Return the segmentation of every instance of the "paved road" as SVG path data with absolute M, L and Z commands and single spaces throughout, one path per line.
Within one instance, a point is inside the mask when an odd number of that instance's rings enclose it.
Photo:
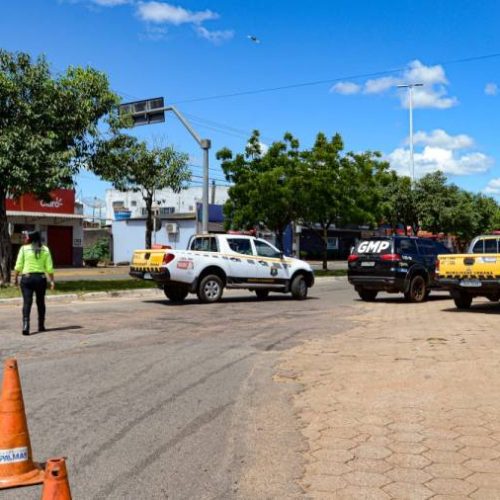
M 275 366 L 282 352 L 308 339 L 334 335 L 350 326 L 343 318 L 359 307 L 349 286 L 343 280 L 319 279 L 307 301 L 298 302 L 281 295 L 261 303 L 247 292 L 227 293 L 223 301 L 213 305 L 200 305 L 193 299 L 180 306 L 169 305 L 161 295 L 152 299 L 111 299 L 102 301 L 51 305 L 48 314 L 48 332 L 25 338 L 20 335 L 20 308 L 11 306 L 0 306 L 1 337 L 0 359 L 16 356 L 19 361 L 34 455 L 40 461 L 52 456 L 67 455 L 74 499 L 130 499 L 292 498 L 300 493 L 292 479 L 302 474 L 299 450 L 305 447 L 289 397 L 300 389 L 297 384 L 274 384 Z M 40 486 L 2 493 L 2 500 L 39 499 Z

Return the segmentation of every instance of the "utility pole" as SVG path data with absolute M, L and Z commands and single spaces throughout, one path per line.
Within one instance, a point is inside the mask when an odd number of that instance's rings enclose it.
M 208 139 L 202 139 L 183 115 L 173 106 L 164 106 L 164 99 L 162 97 L 127 103 L 120 105 L 120 113 L 132 116 L 134 125 L 144 125 L 163 122 L 165 121 L 164 113 L 169 111 L 173 112 L 195 140 L 201 148 L 203 152 L 203 176 L 202 199 L 202 234 L 208 234 L 209 202 L 209 152 L 212 142 Z
M 413 88 L 423 86 L 423 83 L 412 83 L 408 84 L 403 84 L 396 86 L 399 88 L 408 88 L 409 108 L 409 134 L 410 156 L 411 178 L 412 183 L 412 187 L 414 187 L 415 181 L 414 152 L 413 141 Z

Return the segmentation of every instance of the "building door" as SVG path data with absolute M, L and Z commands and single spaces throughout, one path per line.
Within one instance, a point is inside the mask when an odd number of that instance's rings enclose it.
M 51 251 L 54 263 L 57 266 L 72 266 L 73 226 L 48 226 L 47 233 L 48 245 Z

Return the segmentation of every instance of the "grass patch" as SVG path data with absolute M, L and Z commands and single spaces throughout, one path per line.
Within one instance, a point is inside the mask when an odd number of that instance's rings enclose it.
M 347 270 L 343 269 L 331 270 L 324 270 L 320 269 L 322 270 L 315 270 L 314 273 L 316 277 L 333 276 L 347 276 Z
M 81 280 L 56 282 L 56 289 L 53 291 L 47 289 L 47 295 L 66 294 L 83 294 L 93 292 L 106 292 L 152 288 L 156 288 L 156 283 L 152 281 L 148 281 L 135 279 L 124 279 L 114 280 Z M 21 297 L 20 289 L 12 286 L 8 287 L 0 288 L 0 299 L 7 298 Z

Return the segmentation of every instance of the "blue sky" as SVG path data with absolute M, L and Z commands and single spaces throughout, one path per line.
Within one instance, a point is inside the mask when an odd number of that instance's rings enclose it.
M 308 2 L 293 0 L 220 1 L 180 0 L 172 3 L 143 0 L 3 0 L 0 7 L 0 46 L 6 50 L 28 52 L 34 56 L 44 53 L 56 71 L 71 65 L 90 65 L 108 73 L 112 87 L 126 101 L 162 95 L 186 114 L 201 136 L 212 139 L 211 178 L 224 179 L 214 153 L 224 146 L 241 152 L 252 129 L 260 129 L 264 144 L 280 139 L 285 131 L 292 132 L 307 148 L 318 131 L 342 134 L 347 151 L 380 150 L 398 171 L 409 174 L 407 94 L 395 88 L 399 83 L 425 83 L 414 95 L 415 165 L 416 175 L 443 168 L 451 181 L 469 190 L 500 196 L 500 149 L 499 132 L 500 76 L 500 2 L 485 0 L 360 1 L 346 0 Z M 165 124 L 133 129 L 133 134 L 151 141 L 160 139 L 190 154 L 194 176 L 201 176 L 201 151 L 172 115 Z M 81 195 L 103 197 L 106 185 L 85 171 L 77 179 Z M 217 99 L 195 99 L 320 81 L 324 83 Z M 252 42 L 247 35 L 256 35 L 261 43 Z

